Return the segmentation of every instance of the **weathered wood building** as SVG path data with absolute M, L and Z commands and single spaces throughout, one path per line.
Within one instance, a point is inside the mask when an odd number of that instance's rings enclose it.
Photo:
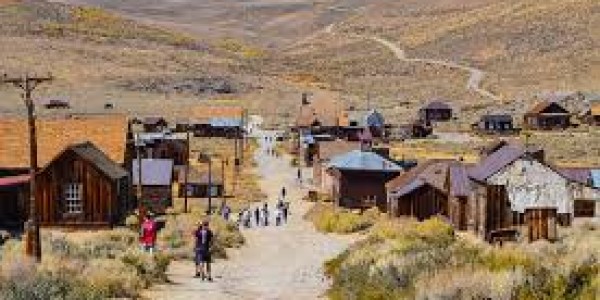
M 176 132 L 185 132 L 188 128 L 197 137 L 213 137 L 236 138 L 242 138 L 245 130 L 245 123 L 247 119 L 246 112 L 242 107 L 234 106 L 194 106 L 181 113 L 182 117 L 179 119 L 179 123 L 176 127 Z
M 571 126 L 571 113 L 557 102 L 550 102 L 542 101 L 537 104 L 524 115 L 524 121 L 523 125 L 525 129 L 542 130 L 565 129 Z
M 29 175 L 18 175 L 16 176 L 0 177 L 0 228 L 5 229 L 16 229 L 21 228 L 28 214 L 27 209 L 27 201 L 29 201 Z
M 172 188 L 174 167 L 172 159 L 142 159 L 141 166 L 142 203 L 144 207 L 154 212 L 162 213 L 167 208 L 172 206 Z M 140 183 L 139 177 L 139 160 L 135 159 L 132 162 L 131 175 L 133 182 L 134 189 L 131 191 L 135 191 Z
M 90 142 L 69 146 L 38 172 L 36 178 L 36 201 L 39 217 L 39 221 L 42 226 L 52 226 L 80 228 L 110 227 L 120 223 L 131 206 L 129 200 L 129 181 L 127 172 L 121 166 L 114 162 L 105 154 Z
M 453 111 L 451 106 L 442 100 L 437 99 L 427 103 L 427 104 L 419 109 L 419 119 L 426 124 L 430 124 L 434 122 L 439 122 L 448 121 L 452 119 L 453 115 Z
M 371 151 L 365 150 L 354 150 L 347 153 L 332 157 L 330 162 L 326 165 L 326 171 L 331 177 L 332 181 L 330 194 L 337 206 L 354 209 L 365 209 L 373 207 L 377 207 L 383 212 L 387 211 L 387 200 L 385 187 L 386 183 L 400 174 L 403 170 L 399 165 Z
M 142 158 L 167 159 L 172 159 L 175 165 L 178 166 L 185 165 L 187 160 L 188 150 L 188 143 L 185 134 L 181 134 L 165 132 L 158 132 L 156 133 L 138 133 L 136 137 L 138 140 L 138 145 Z M 127 150 L 133 155 L 137 151 L 135 148 L 135 141 L 132 140 L 128 145 L 129 149 Z
M 477 132 L 485 134 L 514 134 L 519 132 L 518 128 L 514 127 L 513 118 L 510 114 L 489 114 L 481 116 L 480 120 L 472 125 L 472 129 Z

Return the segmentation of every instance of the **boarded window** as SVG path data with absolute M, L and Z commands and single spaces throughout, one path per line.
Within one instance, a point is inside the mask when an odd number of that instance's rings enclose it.
M 575 217 L 594 217 L 595 213 L 595 201 L 591 200 L 578 200 L 574 201 L 574 213 Z

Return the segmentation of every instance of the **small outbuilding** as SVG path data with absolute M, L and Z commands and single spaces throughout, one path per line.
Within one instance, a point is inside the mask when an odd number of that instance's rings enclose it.
M 517 133 L 518 129 L 514 127 L 513 121 L 513 117 L 508 114 L 489 114 L 481 116 L 480 120 L 472 125 L 474 131 L 486 134 L 510 134 Z
M 425 122 L 425 124 L 429 124 L 433 122 L 438 122 L 447 121 L 453 118 L 453 111 L 450 105 L 445 102 L 446 101 L 440 100 L 433 100 L 419 110 L 419 117 L 421 121 Z
M 571 113 L 557 102 L 552 102 L 542 101 L 537 104 L 524 115 L 524 127 L 528 129 L 537 130 L 542 130 L 565 129 L 571 126 Z
M 164 212 L 164 210 L 172 205 L 172 189 L 174 166 L 172 159 L 142 159 L 141 181 L 142 187 L 142 205 L 146 208 L 154 212 Z M 134 189 L 136 189 L 140 183 L 139 176 L 139 160 L 135 159 L 132 162 L 132 176 Z

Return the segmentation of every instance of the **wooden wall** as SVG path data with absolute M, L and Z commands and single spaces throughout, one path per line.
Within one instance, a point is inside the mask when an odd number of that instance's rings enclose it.
M 367 208 L 375 205 L 383 212 L 387 212 L 387 195 L 384 184 L 399 174 L 396 172 L 388 172 L 350 171 L 345 170 L 341 171 L 337 171 L 334 178 L 337 183 L 333 185 L 338 187 L 338 199 L 339 206 L 343 207 L 356 209 L 361 208 Z M 376 197 L 376 203 L 368 203 L 367 198 L 374 196 Z
M 410 193 L 396 199 L 390 199 L 391 214 L 395 217 L 407 216 L 416 218 L 419 220 L 423 220 L 438 215 L 448 216 L 448 198 L 446 194 L 428 185 L 426 185 Z
M 113 226 L 123 214 L 117 195 L 119 187 L 118 182 L 107 177 L 88 162 L 79 158 L 71 152 L 67 151 L 58 159 L 53 162 L 38 175 L 36 185 L 37 208 L 42 226 Z M 83 212 L 79 214 L 67 214 L 64 205 L 64 186 L 70 183 L 82 183 L 82 190 Z

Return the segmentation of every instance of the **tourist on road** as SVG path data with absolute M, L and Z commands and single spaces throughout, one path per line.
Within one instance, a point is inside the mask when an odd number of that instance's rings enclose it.
M 254 211 L 254 213 L 255 223 L 257 227 L 260 226 L 260 211 L 259 207 L 256 207 Z
M 302 173 L 300 168 L 298 168 L 297 171 L 297 180 L 301 185 L 302 183 Z
M 211 257 L 210 250 L 212 245 L 213 239 L 213 234 L 211 229 L 210 229 L 208 221 L 204 221 L 202 225 L 198 227 L 198 228 L 194 234 L 196 241 L 195 252 L 195 256 L 196 272 L 195 277 L 203 280 L 208 279 L 208 281 L 212 281 L 211 270 Z
M 157 235 L 158 228 L 156 223 L 153 219 L 149 212 L 145 217 L 141 227 L 140 234 L 140 240 L 142 247 L 142 251 L 148 252 L 152 254 L 155 250 L 155 246 Z
M 263 225 L 265 226 L 269 226 L 269 215 L 268 204 L 266 203 L 265 202 L 262 211 L 263 221 Z
M 289 202 L 287 202 L 283 204 L 282 211 L 283 222 L 287 223 L 288 215 L 289 211 Z
M 284 187 L 282 187 L 281 194 L 283 199 L 285 199 L 286 195 L 286 188 Z
M 225 221 L 229 221 L 229 219 L 231 211 L 230 207 L 224 204 L 221 210 L 221 214 Z
M 275 220 L 276 226 L 280 226 L 282 222 L 282 209 L 279 207 L 277 207 L 275 211 Z

